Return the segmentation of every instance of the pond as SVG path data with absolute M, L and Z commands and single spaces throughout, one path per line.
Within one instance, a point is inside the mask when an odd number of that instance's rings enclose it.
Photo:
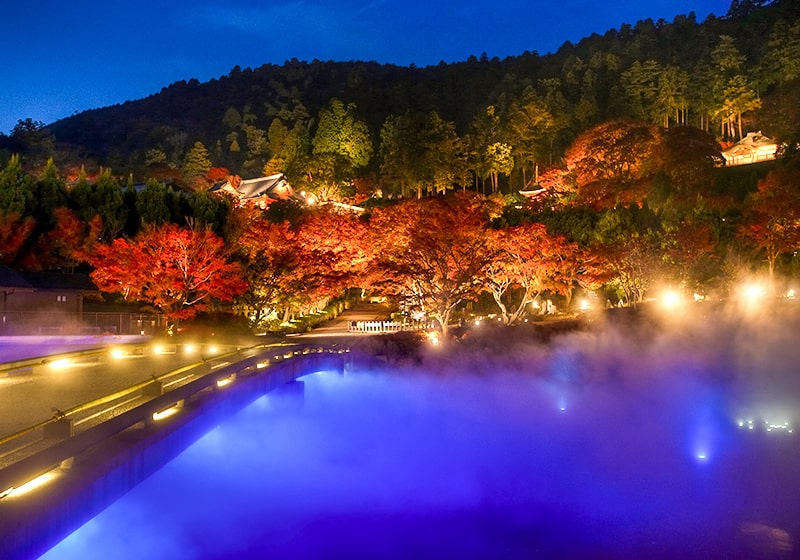
M 797 350 L 769 351 L 760 339 L 757 353 L 728 340 L 726 348 L 709 352 L 708 340 L 685 334 L 657 341 L 633 353 L 621 337 L 588 338 L 584 335 L 530 354 L 486 358 L 441 356 L 420 367 L 388 367 L 337 374 L 323 371 L 303 378 L 305 393 L 302 405 L 292 396 L 266 395 L 217 428 L 45 555 L 51 559 L 304 558 L 792 558 L 797 552 L 800 529 L 800 447 L 792 424 L 798 402 L 792 366 Z M 760 368 L 759 382 L 751 381 L 752 367 Z

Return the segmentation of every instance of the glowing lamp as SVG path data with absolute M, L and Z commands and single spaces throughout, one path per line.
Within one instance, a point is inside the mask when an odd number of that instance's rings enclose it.
M 766 293 L 766 291 L 763 286 L 757 283 L 752 283 L 745 286 L 743 290 L 745 297 L 749 300 L 757 300 L 762 298 Z
M 680 302 L 680 297 L 677 291 L 671 290 L 667 290 L 662 294 L 660 299 L 665 307 L 672 308 L 676 307 Z
M 224 378 L 218 379 L 216 382 L 216 387 L 221 388 L 231 384 L 235 379 L 235 374 L 231 374 L 231 375 Z
M 159 421 L 169 417 L 177 413 L 179 409 L 177 405 L 171 407 L 164 410 L 153 413 L 152 417 L 154 421 Z
M 58 359 L 53 361 L 49 363 L 50 367 L 54 369 L 64 369 L 70 367 L 72 364 L 71 360 L 67 358 Z
M 17 487 L 11 487 L 0 494 L 0 498 L 7 497 L 18 497 L 30 493 L 54 480 L 58 475 L 56 471 L 49 471 Z

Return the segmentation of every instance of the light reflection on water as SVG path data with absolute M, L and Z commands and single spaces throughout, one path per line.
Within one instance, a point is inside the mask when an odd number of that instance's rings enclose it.
M 200 441 L 48 553 L 52 559 L 163 558 L 691 558 L 788 558 L 797 551 L 800 462 L 796 434 L 783 430 L 766 431 L 759 422 L 779 422 L 758 418 L 753 430 L 738 415 L 743 409 L 738 393 L 723 381 L 669 381 L 581 383 L 553 374 L 545 378 L 512 374 L 443 376 L 321 373 L 304 378 L 306 393 L 304 407 L 283 406 L 279 397 L 265 396 Z M 770 410 L 747 409 L 753 418 Z

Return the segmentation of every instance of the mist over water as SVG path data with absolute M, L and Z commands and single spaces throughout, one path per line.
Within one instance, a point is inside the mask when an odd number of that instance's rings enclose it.
M 796 427 L 800 402 L 800 348 L 797 315 L 777 312 L 758 317 L 717 312 L 695 317 L 666 316 L 657 320 L 615 321 L 558 335 L 544 345 L 527 337 L 474 331 L 450 348 L 428 348 L 414 361 L 399 361 L 341 375 L 324 372 L 305 377 L 305 403 L 301 408 L 275 395 L 265 396 L 215 430 L 47 554 L 45 558 L 579 558 L 792 558 L 800 554 L 800 449 Z

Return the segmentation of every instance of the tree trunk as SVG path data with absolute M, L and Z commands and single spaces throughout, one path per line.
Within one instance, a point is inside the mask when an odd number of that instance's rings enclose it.
M 501 315 L 504 325 L 510 325 L 510 320 L 507 308 L 502 301 L 500 294 L 493 290 L 492 291 L 492 295 L 495 302 L 500 310 Z
M 739 139 L 743 139 L 742 128 L 742 114 L 740 111 L 738 114 L 738 127 Z

